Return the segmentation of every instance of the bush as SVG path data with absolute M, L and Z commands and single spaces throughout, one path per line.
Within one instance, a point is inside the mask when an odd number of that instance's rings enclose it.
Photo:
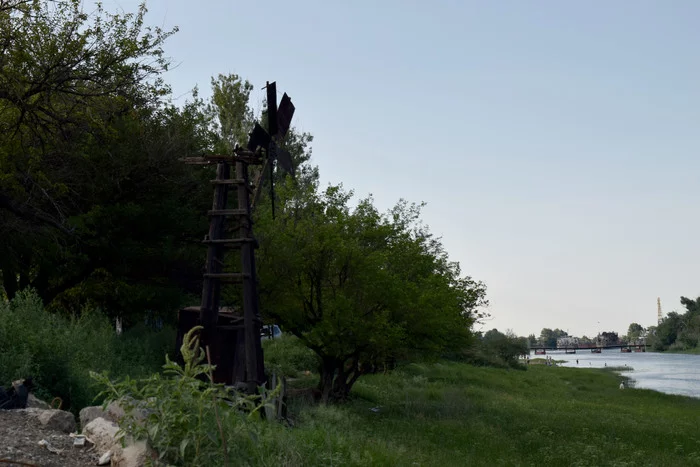
M 67 317 L 47 312 L 37 294 L 32 291 L 22 291 L 10 302 L 0 300 L 0 385 L 8 385 L 11 381 L 32 375 L 38 396 L 49 400 L 57 396 L 63 400 L 63 408 L 76 412 L 86 405 L 90 405 L 99 391 L 89 374 L 90 370 L 108 371 L 116 375 L 140 376 L 158 370 L 162 364 L 164 355 L 168 350 L 167 339 L 170 348 L 174 347 L 174 333 L 170 330 L 148 333 L 142 329 L 128 331 L 121 336 L 117 336 L 109 320 L 96 310 L 85 310 L 78 316 Z
M 230 465 L 258 465 L 264 450 L 258 440 L 265 427 L 256 421 L 266 401 L 255 396 L 243 396 L 225 388 L 223 384 L 214 384 L 211 378 L 212 366 L 205 363 L 205 351 L 200 348 L 197 333 L 203 328 L 199 326 L 194 328 L 184 337 L 181 349 L 184 365 L 179 365 L 166 358 L 163 375 L 157 374 L 138 381 L 129 378 L 113 383 L 106 374 L 92 374 L 93 378 L 102 385 L 106 399 L 120 401 L 127 415 L 120 421 L 124 433 L 147 442 L 159 455 L 159 461 L 169 465 L 199 466 Z
M 501 333 L 494 329 L 488 332 L 480 339 L 475 342 L 472 347 L 465 350 L 461 359 L 474 365 L 479 366 L 487 366 L 501 368 L 527 369 L 519 360 L 520 356 L 529 354 L 529 349 L 526 340 L 513 335 L 505 334 Z
M 318 357 L 312 350 L 307 347 L 295 336 L 285 335 L 278 338 L 263 341 L 264 355 L 266 368 L 270 371 L 275 371 L 279 376 L 296 377 L 301 373 L 308 370 L 313 371 L 317 370 L 320 362 Z

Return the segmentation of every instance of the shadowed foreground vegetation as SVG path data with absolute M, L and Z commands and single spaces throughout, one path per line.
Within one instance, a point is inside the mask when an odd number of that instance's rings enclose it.
M 367 375 L 357 382 L 348 401 L 338 405 L 318 405 L 311 396 L 318 382 L 317 355 L 290 338 L 265 343 L 269 369 L 291 376 L 288 425 L 244 416 L 219 401 L 219 416 L 226 426 L 228 459 L 236 459 L 239 465 L 652 465 L 700 465 L 700 437 L 696 429 L 700 400 L 642 390 L 618 390 L 621 376 L 610 371 L 529 365 L 525 371 L 448 362 L 400 365 L 394 372 Z M 47 395 L 72 396 L 70 405 L 74 410 L 87 403 L 100 390 L 88 376 L 89 368 L 110 370 L 111 376 L 146 375 L 165 350 L 161 334 L 104 339 L 112 331 L 93 314 L 68 320 L 44 313 L 36 296 L 22 295 L 14 303 L 0 307 L 3 336 L 0 347 L 7 371 L 14 362 L 14 370 L 2 379 L 23 375 L 23 370 L 30 369 Z M 201 392 L 209 384 L 188 376 L 167 383 L 157 375 L 150 377 L 152 391 L 162 391 L 156 399 L 174 418 L 155 416 L 146 423 L 160 426 L 160 437 L 165 429 L 170 440 L 166 445 L 185 447 L 188 461 L 173 461 L 171 465 L 225 465 L 224 445 L 218 441 L 211 393 Z M 212 439 L 208 449 L 199 453 L 215 463 L 192 462 L 194 440 Z M 128 379 L 121 385 L 131 391 L 134 386 Z
M 63 408 L 77 413 L 83 407 L 93 404 L 100 389 L 89 374 L 91 370 L 108 372 L 114 377 L 144 377 L 152 373 L 160 371 L 166 354 L 174 352 L 175 330 L 166 327 L 158 332 L 144 325 L 135 326 L 120 336 L 116 335 L 112 326 L 106 316 L 98 311 L 85 308 L 80 314 L 62 315 L 48 312 L 42 304 L 39 296 L 33 291 L 19 292 L 12 302 L 0 300 L 0 386 L 8 387 L 12 381 L 31 376 L 36 386 L 35 393 L 50 402 L 55 396 L 61 399 Z
M 292 340 L 284 339 L 280 342 L 266 342 L 271 367 L 282 373 L 297 375 L 291 382 L 287 424 L 232 415 L 224 422 L 228 440 L 228 457 L 243 465 L 323 466 L 328 465 L 431 465 L 623 466 L 700 465 L 700 437 L 696 430 L 700 400 L 646 390 L 618 389 L 623 377 L 609 369 L 577 369 L 532 364 L 524 372 L 506 368 L 478 367 L 465 363 L 447 362 L 402 365 L 392 372 L 368 375 L 357 382 L 349 399 L 344 404 L 326 405 L 314 403 L 313 393 L 319 375 L 302 369 L 314 363 L 313 355 Z M 176 446 L 193 437 L 193 429 L 168 423 L 170 445 Z M 220 465 L 225 464 L 222 448 L 214 439 L 206 453 Z M 207 409 L 208 397 L 198 397 L 200 408 L 192 407 L 192 420 L 199 419 Z M 171 458 L 173 465 L 215 465 L 197 462 L 191 453 L 188 459 Z M 153 417 L 152 424 L 163 427 L 165 415 Z M 179 424 L 189 408 L 188 403 L 177 417 Z M 210 423 L 197 432 L 211 431 L 214 420 L 212 416 Z M 170 399 L 169 392 L 152 399 Z M 161 391 L 162 383 L 158 380 L 153 390 Z

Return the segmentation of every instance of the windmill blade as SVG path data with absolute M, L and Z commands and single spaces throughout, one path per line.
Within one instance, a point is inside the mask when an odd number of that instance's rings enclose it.
M 267 148 L 270 142 L 271 138 L 265 129 L 257 123 L 256 123 L 253 130 L 250 134 L 248 145 L 247 144 L 247 149 L 251 151 L 255 151 L 259 147 Z
M 284 149 L 278 147 L 276 151 L 277 153 L 277 160 L 279 165 L 282 169 L 293 177 L 295 176 L 295 168 L 293 164 L 292 158 L 290 153 Z
M 276 160 L 284 171 L 288 173 L 293 177 L 295 171 L 291 155 L 289 152 L 279 146 L 274 139 L 270 141 L 268 152 L 268 159 L 271 163 Z
M 277 134 L 278 140 L 282 140 L 284 138 L 290 127 L 291 121 L 295 111 L 295 108 L 289 96 L 285 92 L 278 107 L 276 110 Z
M 277 136 L 278 130 L 278 112 L 277 103 L 276 82 L 269 83 L 269 81 L 266 86 L 267 94 L 267 101 L 268 123 L 269 128 L 268 129 L 269 134 L 273 137 Z

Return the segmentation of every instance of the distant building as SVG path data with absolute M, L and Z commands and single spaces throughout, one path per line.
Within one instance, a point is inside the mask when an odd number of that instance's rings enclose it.
M 557 339 L 557 348 L 564 348 L 562 349 L 570 348 L 574 348 L 578 347 L 579 343 L 579 341 L 578 337 L 573 337 L 567 336 L 565 337 L 561 337 Z

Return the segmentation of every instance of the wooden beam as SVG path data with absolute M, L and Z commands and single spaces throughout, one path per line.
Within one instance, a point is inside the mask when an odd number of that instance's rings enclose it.
M 241 283 L 247 275 L 240 273 L 205 273 L 204 278 L 214 279 L 218 279 L 222 283 Z
M 218 209 L 216 210 L 212 210 L 208 211 L 208 216 L 247 216 L 247 213 L 245 209 Z
M 241 185 L 247 183 L 242 179 L 228 179 L 226 180 L 211 180 L 210 183 L 214 185 Z

